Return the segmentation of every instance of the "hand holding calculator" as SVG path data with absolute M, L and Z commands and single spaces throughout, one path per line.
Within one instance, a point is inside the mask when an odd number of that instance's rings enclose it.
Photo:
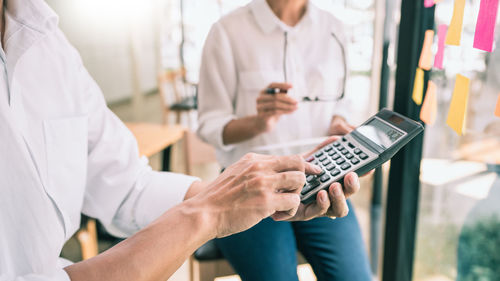
M 355 172 L 360 176 L 380 166 L 391 158 L 412 139 L 424 130 L 423 126 L 417 122 L 387 109 L 383 109 L 360 126 L 350 133 L 344 136 L 340 139 L 314 152 L 306 161 L 310 162 L 322 168 L 323 171 L 317 175 L 311 175 L 307 176 L 306 183 L 301 192 L 301 199 L 302 203 L 307 204 L 316 200 L 316 194 L 321 190 L 327 190 L 333 182 L 342 182 L 345 175 L 350 172 Z

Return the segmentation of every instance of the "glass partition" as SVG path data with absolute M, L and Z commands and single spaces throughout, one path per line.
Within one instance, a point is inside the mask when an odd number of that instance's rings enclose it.
M 445 46 L 444 70 L 433 70 L 430 79 L 438 85 L 438 114 L 435 124 L 426 128 L 420 179 L 421 184 L 414 272 L 414 280 L 500 280 L 500 179 L 499 175 L 500 157 L 500 118 L 494 116 L 494 109 L 500 88 L 499 70 L 500 64 L 500 54 L 497 49 L 489 53 L 472 48 L 480 0 L 466 1 L 461 47 Z M 445 124 L 455 83 L 455 74 L 461 74 L 471 79 L 466 119 L 466 129 L 463 136 L 459 136 Z M 444 0 L 436 5 L 435 16 L 436 27 L 442 24 L 449 24 L 453 9 L 454 0 Z M 500 37 L 496 36 L 497 45 Z

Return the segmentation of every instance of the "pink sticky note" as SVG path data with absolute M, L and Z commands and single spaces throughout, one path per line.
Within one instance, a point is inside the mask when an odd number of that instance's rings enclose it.
M 440 24 L 438 28 L 438 50 L 435 56 L 434 65 L 435 68 L 439 69 L 443 69 L 444 52 L 445 48 L 445 43 L 447 30 L 448 26 L 445 24 Z
M 481 0 L 480 7 L 475 33 L 474 43 L 473 47 L 482 50 L 486 51 L 491 52 L 493 47 L 495 26 L 496 22 L 499 0 Z
M 434 6 L 435 3 L 434 0 L 424 0 L 424 7 L 429 8 L 433 6 Z

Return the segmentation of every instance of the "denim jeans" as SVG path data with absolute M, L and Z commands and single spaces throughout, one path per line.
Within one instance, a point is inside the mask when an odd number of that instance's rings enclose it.
M 347 217 L 333 220 L 329 218 L 318 218 L 304 222 L 276 222 L 269 218 L 265 219 L 252 228 L 244 232 L 220 239 L 216 239 L 216 243 L 225 257 L 244 281 L 298 281 L 296 251 L 299 250 L 311 265 L 318 281 L 334 281 L 338 280 L 355 281 L 365 281 L 372 280 L 371 273 L 366 251 L 362 239 L 359 225 L 352 205 L 348 202 L 350 211 Z

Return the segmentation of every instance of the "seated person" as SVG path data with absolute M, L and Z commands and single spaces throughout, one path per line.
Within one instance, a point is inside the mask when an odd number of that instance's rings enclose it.
M 296 148 L 290 148 L 285 145 L 297 140 L 349 133 L 353 128 L 343 117 L 349 109 L 340 102 L 345 88 L 346 66 L 342 24 L 329 13 L 322 11 L 307 0 L 254 0 L 250 4 L 231 13 L 214 24 L 207 38 L 203 53 L 199 85 L 199 136 L 216 147 L 218 159 L 222 167 L 227 167 L 258 146 L 283 144 L 282 148 L 270 150 L 269 154 L 282 155 L 299 153 Z M 359 226 L 352 205 L 348 203 L 351 211 L 347 217 L 337 220 L 319 218 L 304 222 L 277 222 L 267 218 L 248 231 L 215 241 L 218 247 L 244 281 L 255 280 L 263 281 L 298 280 L 296 268 L 296 249 L 300 250 L 314 270 L 318 280 L 371 280 L 371 273 Z

